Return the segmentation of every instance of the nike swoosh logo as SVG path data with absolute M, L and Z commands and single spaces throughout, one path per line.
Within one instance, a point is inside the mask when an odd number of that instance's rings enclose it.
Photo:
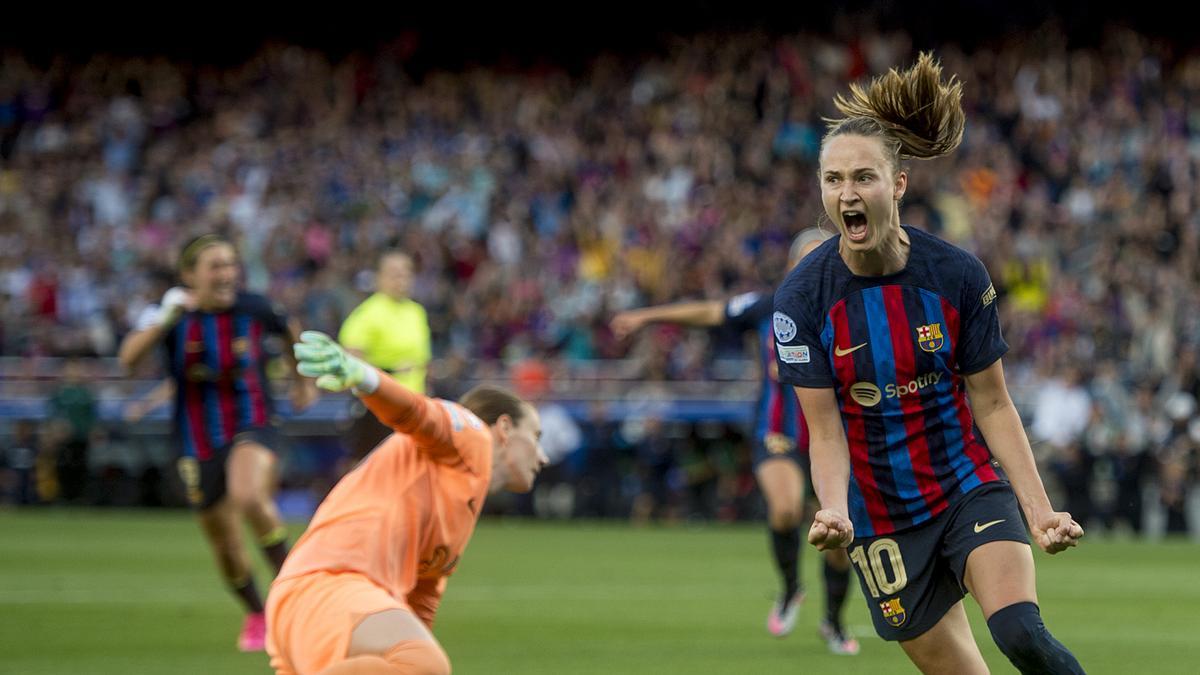
M 844 350 L 839 347 L 835 347 L 835 356 L 842 357 L 850 354 L 866 346 L 868 343 L 863 343 L 848 349 Z
M 982 532 L 992 526 L 1004 522 L 1004 518 L 986 523 L 981 526 L 977 521 L 974 525 L 974 532 L 977 534 Z

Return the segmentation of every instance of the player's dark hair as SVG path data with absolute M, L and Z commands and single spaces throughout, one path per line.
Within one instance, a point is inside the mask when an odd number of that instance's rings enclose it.
M 206 249 L 212 246 L 222 244 L 228 244 L 233 245 L 225 238 L 216 234 L 208 233 L 193 238 L 186 243 L 181 250 L 179 261 L 179 270 L 189 270 L 194 268 L 201 252 Z
M 833 103 L 845 117 L 838 119 L 827 118 L 828 129 L 821 144 L 836 136 L 849 134 L 881 138 L 888 151 L 894 170 L 899 170 L 901 159 L 929 159 L 949 154 L 961 143 L 966 118 L 961 105 L 962 82 L 952 75 L 946 83 L 942 81 L 942 67 L 930 52 L 922 52 L 913 66 L 901 72 L 893 68 L 884 75 L 874 78 L 869 85 L 850 84 L 850 96 L 837 95 Z
M 460 398 L 458 402 L 477 416 L 489 426 L 495 424 L 500 416 L 506 414 L 512 418 L 514 424 L 519 424 L 526 414 L 524 402 L 512 392 L 504 388 L 490 385 L 480 385 L 471 389 Z

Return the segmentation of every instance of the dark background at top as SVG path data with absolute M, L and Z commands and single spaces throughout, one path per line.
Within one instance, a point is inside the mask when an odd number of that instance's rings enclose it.
M 241 62 L 266 41 L 280 41 L 320 49 L 337 56 L 387 43 L 403 35 L 418 36 L 419 56 L 427 65 L 452 68 L 474 63 L 535 64 L 541 62 L 580 64 L 599 51 L 642 52 L 663 47 L 663 36 L 708 31 L 761 30 L 772 33 L 831 30 L 836 14 L 860 15 L 871 11 L 870 24 L 881 28 L 904 27 L 920 49 L 951 41 L 966 45 L 1017 34 L 1054 17 L 1066 28 L 1073 46 L 1094 41 L 1106 23 L 1118 21 L 1150 34 L 1171 38 L 1186 50 L 1196 44 L 1192 24 L 1169 11 L 1139 17 L 1135 4 L 1081 1 L 976 0 L 963 2 L 904 1 L 766 2 L 758 0 L 681 2 L 573 0 L 557 3 L 480 3 L 439 0 L 419 4 L 396 2 L 371 6 L 327 1 L 265 8 L 248 1 L 239 5 L 190 2 L 122 8 L 109 5 L 101 10 L 60 6 L 32 10 L 9 7 L 0 12 L 0 45 L 42 60 L 58 54 L 80 59 L 92 54 L 153 55 L 217 65 Z

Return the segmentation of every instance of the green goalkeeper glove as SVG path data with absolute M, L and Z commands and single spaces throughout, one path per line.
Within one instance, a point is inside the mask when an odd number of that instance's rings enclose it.
M 300 336 L 300 342 L 293 345 L 293 352 L 297 362 L 297 371 L 303 376 L 316 378 L 316 384 L 319 388 L 335 392 L 353 389 L 355 393 L 372 393 L 377 389 L 379 382 L 378 371 L 360 359 L 351 355 L 340 345 L 327 335 L 317 331 L 303 331 Z

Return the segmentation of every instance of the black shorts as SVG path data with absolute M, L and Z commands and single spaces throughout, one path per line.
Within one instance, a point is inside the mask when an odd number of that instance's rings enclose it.
M 243 442 L 255 442 L 276 454 L 281 447 L 281 436 L 273 427 L 256 427 L 237 432 L 231 442 L 215 450 L 209 459 L 200 460 L 190 456 L 180 457 L 177 461 L 177 470 L 184 486 L 187 499 L 192 508 L 202 511 L 212 507 L 226 495 L 226 465 L 233 446 Z
M 903 641 L 916 638 L 934 626 L 967 592 L 963 580 L 968 555 L 977 547 L 993 541 L 1016 541 L 1029 544 L 1024 520 L 1010 485 L 1004 481 L 993 481 L 974 489 L 960 501 L 921 526 L 898 533 L 854 540 L 848 549 L 876 630 L 884 640 Z
M 754 439 L 753 447 L 752 466 L 755 472 L 764 461 L 780 458 L 786 458 L 796 463 L 807 477 L 810 473 L 810 463 L 807 448 L 801 449 L 791 437 L 777 433 L 769 433 L 765 436 Z

